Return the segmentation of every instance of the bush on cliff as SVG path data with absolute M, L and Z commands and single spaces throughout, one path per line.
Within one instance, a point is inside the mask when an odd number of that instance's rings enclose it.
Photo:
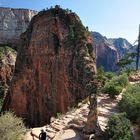
M 24 140 L 25 133 L 26 131 L 25 127 L 21 118 L 17 118 L 14 114 L 13 112 L 7 112 L 5 113 L 0 116 L 0 139 L 3 140 Z
M 126 114 L 122 113 L 119 114 L 111 116 L 108 122 L 105 133 L 106 139 L 107 140 L 132 140 L 131 130 L 130 128 L 131 124 L 130 126 L 130 121 L 126 118 Z
M 123 95 L 122 99 L 119 104 L 121 111 L 126 112 L 127 116 L 130 120 L 134 122 L 138 122 L 140 126 L 140 117 L 139 119 L 140 113 L 140 84 L 135 84 L 137 85 L 131 85 L 128 87 L 127 88 Z

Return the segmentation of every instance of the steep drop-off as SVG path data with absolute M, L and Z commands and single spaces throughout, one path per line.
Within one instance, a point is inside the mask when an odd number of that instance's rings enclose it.
M 97 87 L 95 78 L 96 70 L 95 58 L 92 52 L 92 38 L 86 28 L 82 24 L 78 16 L 74 13 L 70 13 L 58 7 L 56 8 L 41 12 L 33 18 L 27 30 L 21 37 L 21 46 L 18 53 L 16 64 L 15 73 L 11 84 L 10 89 L 5 99 L 2 111 L 13 109 L 18 116 L 25 118 L 27 124 L 31 126 L 37 126 L 45 124 L 50 121 L 50 117 L 56 115 L 57 112 L 64 113 L 71 107 L 75 105 L 82 99 L 88 96 L 88 95 L 96 93 Z
M 37 14 L 37 12 L 32 10 L 24 9 L 5 8 L 2 8 L 1 6 L 0 11 L 0 45 L 7 44 L 13 47 L 13 48 L 17 48 L 15 47 L 19 46 L 19 40 L 21 33 L 23 33 L 26 29 L 28 26 L 30 22 L 32 17 L 36 14 Z

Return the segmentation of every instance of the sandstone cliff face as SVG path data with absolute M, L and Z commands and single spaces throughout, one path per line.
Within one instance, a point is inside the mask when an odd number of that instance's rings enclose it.
M 37 12 L 32 10 L 22 9 L 5 8 L 0 8 L 0 45 L 2 44 L 6 44 L 10 45 L 15 48 L 16 47 L 19 45 L 19 40 L 21 33 L 23 33 L 26 29 L 28 27 L 29 23 L 30 22 L 32 17 L 36 14 L 37 14 Z
M 129 43 L 126 39 L 122 38 L 111 38 L 109 39 L 101 35 L 101 34 L 97 32 L 93 32 L 90 34 L 92 34 L 94 42 L 94 48 L 96 55 L 97 67 L 103 66 L 106 72 L 107 71 L 115 71 L 119 70 L 119 67 L 117 65 L 118 61 L 126 55 L 128 51 L 130 52 L 134 52 L 135 48 L 134 50 L 135 47 L 131 46 L 133 45 Z
M 10 84 L 10 82 L 12 78 L 14 70 L 16 58 L 16 52 L 12 49 L 7 46 L 1 46 L 0 49 L 0 92 L 1 90 L 0 95 L 0 99 L 2 99 L 4 97 L 5 93 L 7 90 Z
M 98 67 L 99 67 L 103 66 L 105 71 L 114 71 L 118 70 L 118 69 L 117 65 L 116 65 L 119 60 L 119 56 L 117 50 L 112 43 L 107 40 L 108 39 L 104 37 L 100 34 L 96 32 L 93 32 L 92 34 L 94 42 L 94 51 L 96 55 L 97 68 Z
M 119 55 L 119 59 L 123 57 L 128 51 L 129 49 L 131 52 L 132 47 L 133 48 L 132 44 L 129 43 L 126 39 L 122 38 L 113 38 L 108 40 L 113 43 L 114 47 L 116 48 Z
M 94 77 L 96 73 L 96 68 L 95 59 L 92 53 L 92 39 L 89 33 L 83 26 L 78 16 L 73 13 L 69 13 L 61 8 L 55 8 L 47 11 L 43 11 L 33 18 L 27 30 L 21 37 L 21 47 L 18 53 L 16 64 L 15 73 L 11 84 L 10 89 L 6 97 L 2 110 L 13 109 L 18 116 L 25 118 L 27 123 L 31 126 L 37 126 L 45 124 L 50 121 L 50 117 L 56 115 L 57 112 L 64 113 L 68 110 L 69 107 L 76 105 L 79 101 L 87 96 L 92 93 L 96 93 L 96 81 Z

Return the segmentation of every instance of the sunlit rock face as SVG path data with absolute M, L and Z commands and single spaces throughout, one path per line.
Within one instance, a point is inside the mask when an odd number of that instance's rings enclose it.
M 93 32 L 90 34 L 92 34 L 94 42 L 94 51 L 96 55 L 97 68 L 98 67 L 103 67 L 105 71 L 118 71 L 119 69 L 118 65 L 117 64 L 121 58 L 123 58 L 127 53 L 128 52 L 135 52 L 135 48 L 137 47 L 133 47 L 131 43 L 129 43 L 126 39 L 122 38 L 109 38 L 109 39 L 97 32 Z
M 101 67 L 101 66 L 103 67 L 105 71 L 117 71 L 118 69 L 117 62 L 118 64 L 119 58 L 118 52 L 117 50 L 113 44 L 114 43 L 111 43 L 108 39 L 97 32 L 93 32 L 92 34 L 94 42 L 94 51 L 96 55 L 96 57 L 97 67 Z
M 128 50 L 132 52 L 133 50 L 132 49 L 134 48 L 132 44 L 127 41 L 126 39 L 122 38 L 112 38 L 108 39 L 108 40 L 113 43 L 114 46 L 117 50 L 119 57 L 119 59 L 123 57 L 124 57 L 124 56 L 128 51 Z
M 38 13 L 37 12 L 32 10 L 25 9 L 21 9 L 5 8 L 0 8 L 0 45 L 7 44 L 13 47 L 13 48 L 17 48 L 15 47 L 19 46 L 19 40 L 21 33 L 23 33 L 27 28 L 29 24 L 29 23 L 34 15 Z
M 68 108 L 76 105 L 80 101 L 89 95 L 95 93 L 97 89 L 95 77 L 96 71 L 95 56 L 93 55 L 92 38 L 86 28 L 82 24 L 79 18 L 75 13 L 71 13 L 58 7 L 45 11 L 41 11 L 38 15 L 33 18 L 27 30 L 21 37 L 21 46 L 18 53 L 16 64 L 15 73 L 11 84 L 10 89 L 6 97 L 2 110 L 3 111 L 10 109 L 14 110 L 17 116 L 23 117 L 28 125 L 33 126 L 39 126 L 50 122 L 50 117 L 56 115 L 57 112 L 64 113 L 68 110 Z

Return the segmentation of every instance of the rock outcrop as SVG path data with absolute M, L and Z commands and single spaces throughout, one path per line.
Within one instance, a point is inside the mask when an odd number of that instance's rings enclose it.
M 0 45 L 7 44 L 13 47 L 13 48 L 17 48 L 15 47 L 19 46 L 19 40 L 21 33 L 23 33 L 27 28 L 32 17 L 36 14 L 37 14 L 37 12 L 32 10 L 24 9 L 5 8 L 2 8 L 1 6 L 0 11 Z
M 50 122 L 50 116 L 54 116 L 58 113 L 64 113 L 71 107 L 77 104 L 81 100 L 91 94 L 96 93 L 97 87 L 95 78 L 96 70 L 95 58 L 92 52 L 92 38 L 86 28 L 82 24 L 79 18 L 75 13 L 71 13 L 58 7 L 45 11 L 42 11 L 37 15 L 33 18 L 27 30 L 21 37 L 21 46 L 18 53 L 16 64 L 15 72 L 10 88 L 3 105 L 2 111 L 12 109 L 15 111 L 16 115 L 25 118 L 26 123 L 32 126 L 39 126 Z
M 0 92 L 1 90 L 0 94 L 0 98 L 1 100 L 4 96 L 10 84 L 10 82 L 12 78 L 15 66 L 16 56 L 16 51 L 15 51 L 9 47 L 7 46 L 0 46 Z
M 118 70 L 117 63 L 119 59 L 119 56 L 117 50 L 114 46 L 112 42 L 111 44 L 110 40 L 109 42 L 107 38 L 102 36 L 102 35 L 97 32 L 92 32 L 92 34 L 94 42 L 94 51 L 96 55 L 96 59 L 97 67 L 99 67 L 103 66 L 104 70 L 107 71 L 116 71 Z

